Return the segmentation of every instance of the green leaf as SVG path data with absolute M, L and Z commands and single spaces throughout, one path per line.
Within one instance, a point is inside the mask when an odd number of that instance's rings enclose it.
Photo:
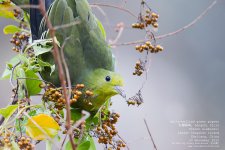
M 41 59 L 37 58 L 37 63 L 42 67 L 50 67 L 52 65 L 50 63 L 42 61 Z
M 51 39 L 46 39 L 42 40 L 37 40 L 32 43 L 33 44 L 28 47 L 33 47 L 35 56 L 36 56 L 49 52 L 53 49 L 53 40 Z M 56 38 L 55 41 L 56 39 L 56 43 L 60 48 L 60 44 L 57 40 Z
M 20 55 L 17 55 L 19 59 L 22 63 L 24 63 L 28 64 L 29 62 L 28 58 L 24 55 L 18 54 Z
M 101 22 L 96 18 L 97 23 L 99 28 L 101 31 L 101 32 L 103 36 L 105 40 L 106 38 L 106 33 L 104 28 Z
M 19 55 L 21 54 L 14 56 L 8 63 L 7 61 L 6 67 L 0 79 L 9 79 L 11 75 L 12 71 L 12 68 L 21 61 L 22 62 L 28 64 L 28 59 L 23 55 Z M 14 77 L 18 76 L 16 77 L 25 77 L 24 74 L 21 74 L 22 68 L 20 67 L 22 66 L 17 66 L 14 72 L 14 75 L 17 75 L 15 76 Z M 17 69 L 20 68 L 21 68 L 21 69 Z
M 37 58 L 37 61 L 39 65 L 43 68 L 46 67 L 50 67 L 51 68 L 50 77 L 51 75 L 55 70 L 55 65 L 56 64 L 52 65 L 50 63 L 42 61 L 41 59 Z
M 90 142 L 90 146 L 89 150 L 96 150 L 96 147 L 94 141 L 92 137 L 89 137 Z
M 22 29 L 14 25 L 8 25 L 6 26 L 5 26 L 3 30 L 4 34 L 13 34 L 17 32 L 20 32 L 21 30 Z
M 70 141 L 68 141 L 65 146 L 65 150 L 72 150 L 72 147 Z M 74 141 L 75 142 L 76 142 L 75 138 Z
M 86 129 L 90 129 L 92 127 L 92 123 L 93 124 L 97 125 L 99 122 L 99 113 L 98 115 L 92 116 L 90 116 L 90 117 L 86 119 Z M 73 120 L 75 122 L 79 120 L 80 118 L 81 120 L 82 115 L 79 109 L 71 109 L 71 120 Z
M 23 117 L 23 120 L 16 119 L 15 125 L 16 129 L 16 131 L 18 131 L 24 133 L 25 133 L 26 129 L 25 130 L 25 125 L 27 122 L 28 118 L 27 117 Z
M 12 67 L 19 63 L 20 61 L 20 57 L 21 56 L 17 55 L 14 57 L 7 63 L 6 68 L 3 73 L 0 79 L 9 79 L 12 71 Z
M 41 92 L 41 88 L 39 86 L 41 83 L 41 81 L 40 81 L 38 76 L 32 71 L 31 70 L 27 70 L 25 73 L 26 77 L 26 86 L 28 93 L 29 96 L 36 95 Z M 38 80 L 35 80 L 36 79 Z
M 18 106 L 19 105 L 9 105 L 8 107 L 0 109 L 0 114 L 6 119 L 7 119 L 17 110 Z
M 36 109 L 36 115 L 41 114 L 51 115 L 51 111 L 48 109 L 43 108 L 45 107 L 38 107 L 40 108 Z
M 30 16 L 29 16 L 29 13 L 26 12 L 26 11 L 24 11 L 24 20 L 28 25 L 31 25 L 29 24 L 30 23 Z M 30 12 L 28 11 L 28 12 Z M 28 3 L 29 4 L 29 3 Z
M 18 98 L 19 100 L 24 98 L 26 96 L 25 87 L 25 79 L 21 79 L 19 80 L 18 81 L 18 86 L 19 84 L 18 91 Z M 25 78 L 26 77 L 24 69 L 21 67 L 17 67 L 15 70 L 15 77 L 18 78 Z
M 50 66 L 51 70 L 50 75 L 50 77 L 55 70 L 55 64 Z
M 95 144 L 93 138 L 89 136 L 86 136 L 86 137 L 82 139 L 81 143 L 78 145 L 77 150 L 96 150 Z M 68 141 L 66 145 L 65 150 L 72 150 L 72 147 L 70 141 Z M 77 139 L 74 139 L 74 142 L 77 143 Z
M 29 116 L 33 116 L 37 115 L 37 113 L 36 109 L 32 109 L 34 110 L 29 111 L 28 115 L 29 113 Z
M 1 77 L 1 81 L 3 79 L 9 79 L 11 74 L 11 70 L 10 70 L 6 68 L 3 73 Z
M 81 119 L 82 115 L 80 111 L 81 110 L 75 109 L 71 109 L 71 120 L 76 121 L 80 119 Z
M 86 141 L 82 143 L 77 147 L 77 150 L 89 150 L 90 146 L 90 141 Z
M 46 45 L 38 44 L 33 46 L 35 56 L 37 56 L 41 54 L 46 53 L 51 51 L 53 47 L 52 45 Z
M 26 77 L 24 69 L 20 66 L 21 67 L 16 67 L 15 72 L 15 74 L 16 78 L 25 78 Z M 20 81 L 20 83 L 24 83 L 24 81 L 26 80 L 22 79 Z

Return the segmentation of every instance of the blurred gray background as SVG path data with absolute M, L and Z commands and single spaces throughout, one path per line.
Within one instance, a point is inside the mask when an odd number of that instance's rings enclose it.
M 153 147 L 147 132 L 143 119 L 145 118 L 149 125 L 152 135 L 159 150 L 184 150 L 188 149 L 205 150 L 225 150 L 225 108 L 225 45 L 225 0 L 219 0 L 215 7 L 201 20 L 189 29 L 174 36 L 157 41 L 166 49 L 161 53 L 151 56 L 151 66 L 148 76 L 148 80 L 143 90 L 144 104 L 138 107 L 128 107 L 125 101 L 119 96 L 113 97 L 113 104 L 112 109 L 121 114 L 118 125 L 118 129 L 120 134 L 128 144 L 130 150 L 151 150 Z M 190 22 L 195 18 L 212 3 L 212 0 L 164 0 L 148 1 L 149 6 L 160 15 L 159 22 L 159 31 L 154 35 L 159 35 L 170 32 L 182 27 Z M 173 120 L 215 120 L 220 121 L 220 148 L 190 148 L 180 145 L 172 145 L 171 142 L 182 140 L 177 135 L 177 129 L 169 122 Z M 135 62 L 144 55 L 137 53 L 134 49 L 135 45 L 116 47 L 113 51 L 116 57 L 117 62 L 116 71 L 120 73 L 125 79 L 125 90 L 128 96 L 133 96 L 140 87 L 144 79 L 132 75 Z M 108 26 L 107 21 L 97 9 L 93 8 L 107 30 L 107 39 L 113 39 L 116 35 L 112 27 L 119 22 L 124 22 L 128 27 L 137 20 L 122 11 L 111 8 L 101 7 L 106 13 L 110 26 Z M 0 18 L 0 72 L 2 73 L 5 67 L 5 62 L 9 60 L 15 54 L 11 49 L 12 45 L 9 42 L 10 36 L 3 34 L 2 30 L 4 26 L 12 23 L 13 21 L 7 20 Z M 106 1 L 100 0 L 93 0 L 89 2 L 101 2 L 119 5 L 123 5 L 138 15 L 140 0 L 121 1 L 121 0 Z M 0 80 L 1 88 L 0 93 L 1 107 L 7 106 L 11 93 L 11 88 L 8 81 Z M 126 29 L 118 42 L 123 42 L 144 39 L 144 33 L 137 30 Z M 101 145 L 97 149 L 104 149 Z

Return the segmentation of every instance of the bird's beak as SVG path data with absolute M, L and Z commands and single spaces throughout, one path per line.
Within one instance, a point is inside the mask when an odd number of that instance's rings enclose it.
M 121 87 L 122 86 L 114 86 L 115 91 L 124 98 L 126 98 L 126 95 L 124 91 Z

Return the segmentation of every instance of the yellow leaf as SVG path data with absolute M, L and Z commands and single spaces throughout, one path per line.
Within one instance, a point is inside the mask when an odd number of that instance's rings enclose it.
M 0 17 L 2 17 L 12 19 L 16 19 L 14 16 L 13 7 L 14 7 L 16 6 L 11 3 L 3 3 L 1 4 L 0 5 Z
M 44 114 L 40 114 L 36 116 L 31 116 L 33 117 L 29 118 L 27 124 L 25 126 L 26 130 L 26 134 L 30 136 L 32 138 L 36 140 L 44 140 L 48 138 L 48 137 L 53 138 L 58 134 L 58 131 L 60 128 L 58 124 L 51 116 Z

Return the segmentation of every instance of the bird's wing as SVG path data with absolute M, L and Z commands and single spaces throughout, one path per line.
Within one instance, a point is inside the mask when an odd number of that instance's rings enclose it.
M 71 78 L 73 84 L 77 83 L 81 81 L 83 76 L 90 71 L 99 68 L 110 70 L 114 70 L 114 60 L 111 49 L 108 45 L 105 40 L 105 34 L 101 24 L 99 20 L 95 16 L 92 12 L 87 0 L 55 0 L 48 10 L 48 17 L 54 27 L 57 26 L 57 27 L 70 24 L 74 25 L 67 27 L 58 29 L 55 34 L 57 39 L 60 43 L 62 51 L 63 47 L 64 56 L 68 66 Z M 50 76 L 51 68 L 47 68 L 40 73 L 44 79 L 54 83 L 54 84 L 59 85 L 58 75 L 57 70 Z M 44 38 L 50 38 L 46 26 L 46 21 L 47 20 L 43 19 L 39 29 L 39 39 L 41 35 Z M 53 58 L 51 54 L 45 54 L 41 56 L 43 60 L 54 64 Z M 78 24 L 74 24 L 78 21 Z
M 76 25 L 56 30 L 55 34 L 57 39 L 60 43 L 61 47 L 59 49 L 64 52 L 64 57 L 68 66 L 72 82 L 72 83 L 76 82 L 76 80 L 79 76 L 82 69 L 85 65 L 84 61 L 83 50 L 81 43 L 79 39 L 79 33 L 78 29 Z M 68 6 L 68 4 L 66 0 L 55 0 L 48 13 L 48 17 L 54 27 L 63 25 L 68 24 L 77 20 L 78 19 L 74 18 L 72 9 Z M 57 67 L 56 66 L 56 70 L 50 77 L 50 72 L 51 72 L 50 68 L 45 67 L 47 68 L 45 70 L 41 72 L 41 76 L 46 80 L 51 82 L 57 85 L 59 85 L 59 80 Z M 48 54 L 43 54 L 41 57 L 43 61 L 49 62 L 54 65 L 54 62 L 53 57 L 51 53 L 46 53 Z M 45 24 L 46 20 L 42 20 L 42 24 L 43 23 L 40 27 L 39 31 L 40 31 L 45 35 L 43 36 L 42 34 L 42 37 L 47 38 L 49 38 L 49 34 L 45 37 L 46 29 L 47 29 Z
M 81 20 L 81 24 L 79 26 L 79 30 L 81 35 L 81 41 L 83 46 L 85 58 L 86 63 L 87 61 L 87 66 L 90 68 L 103 68 L 108 70 L 112 70 L 114 69 L 114 65 L 112 53 L 110 48 L 106 42 L 105 40 L 105 36 L 101 29 L 101 24 L 92 12 L 91 8 L 86 0 L 76 0 L 76 4 L 77 12 Z

